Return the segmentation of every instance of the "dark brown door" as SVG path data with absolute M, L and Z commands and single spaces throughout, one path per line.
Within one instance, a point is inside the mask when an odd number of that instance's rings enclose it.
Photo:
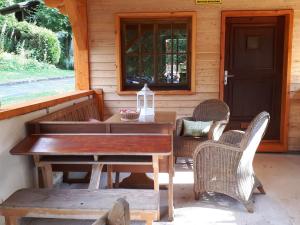
M 283 60 L 284 30 L 284 17 L 242 17 L 240 18 L 227 18 L 226 23 L 226 46 L 224 84 L 224 100 L 230 106 L 231 113 L 229 129 L 245 129 L 253 118 L 260 112 L 264 110 L 269 112 L 271 116 L 271 121 L 265 139 L 272 140 L 280 139 L 281 100 L 282 92 Z

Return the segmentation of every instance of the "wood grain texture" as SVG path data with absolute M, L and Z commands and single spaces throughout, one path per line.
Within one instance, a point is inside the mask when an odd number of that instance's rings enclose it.
M 102 155 L 112 155 L 116 154 L 127 155 L 152 155 L 154 154 L 167 155 L 171 154 L 172 138 L 171 136 L 162 134 L 158 135 L 152 134 L 134 134 L 130 135 L 108 134 L 110 135 L 102 134 L 87 135 L 67 134 L 51 134 L 47 135 L 32 135 L 26 138 L 13 148 L 10 153 L 14 155 Z
M 122 189 L 104 190 L 72 189 L 23 189 L 16 192 L 8 198 L 5 202 L 0 205 L 0 215 L 5 215 L 23 217 L 56 218 L 90 219 L 97 219 L 101 216 L 106 214 L 113 206 L 117 199 L 122 198 L 126 199 L 130 206 L 130 217 L 134 220 L 148 220 L 149 216 L 153 221 L 157 215 L 157 212 L 159 204 L 159 194 L 152 190 L 126 190 Z
M 225 57 L 225 48 L 226 18 L 239 17 L 246 17 L 253 16 L 251 17 L 262 16 L 270 17 L 275 16 L 282 16 L 285 18 L 284 39 L 283 69 L 282 89 L 281 104 L 280 132 L 280 136 L 279 140 L 271 143 L 267 141 L 263 141 L 260 145 L 259 150 L 266 152 L 284 152 L 288 151 L 288 119 L 290 106 L 290 102 L 289 91 L 291 79 L 291 67 L 292 41 L 293 31 L 294 11 L 289 9 L 284 10 L 246 10 L 222 11 L 221 20 L 221 41 L 220 50 L 221 54 L 220 59 L 220 82 L 220 91 L 219 93 L 220 99 L 224 99 L 224 79 Z
M 12 105 L 6 108 L 1 108 L 0 111 L 0 120 L 7 119 L 21 115 L 23 115 L 31 112 L 50 107 L 69 101 L 87 96 L 91 95 L 95 92 L 88 90 L 90 91 L 78 91 L 64 94 L 58 95 L 54 97 L 47 97 L 40 99 L 34 100 L 24 103 L 20 104 Z
M 116 68 L 113 66 L 116 64 L 115 41 L 115 15 L 119 13 L 161 12 L 188 11 L 195 11 L 197 14 L 196 34 L 197 32 L 196 43 L 196 86 L 195 95 L 178 95 L 172 96 L 156 95 L 157 110 L 171 111 L 175 110 L 178 116 L 184 116 L 191 115 L 194 107 L 202 101 L 211 98 L 219 98 L 219 81 L 222 82 L 219 77 L 220 61 L 220 49 L 221 11 L 228 10 L 271 10 L 269 11 L 288 9 L 294 9 L 294 15 L 293 30 L 288 33 L 293 36 L 292 46 L 290 79 L 291 81 L 290 90 L 287 90 L 290 101 L 290 112 L 287 114 L 289 127 L 288 130 L 288 150 L 300 150 L 300 122 L 294 115 L 300 113 L 300 61 L 298 60 L 300 56 L 300 2 L 297 0 L 270 0 L 266 1 L 254 0 L 250 1 L 244 0 L 227 0 L 218 5 L 196 5 L 189 1 L 178 1 L 174 2 L 154 0 L 149 2 L 133 0 L 129 0 L 125 2 L 120 0 L 105 0 L 101 1 L 93 0 L 88 0 L 88 6 L 89 42 L 90 46 L 91 84 L 92 87 L 103 88 L 105 95 L 104 99 L 105 103 L 105 116 L 107 117 L 117 112 L 123 107 L 134 108 L 135 95 L 118 95 Z M 122 102 L 122 105 L 117 103 Z

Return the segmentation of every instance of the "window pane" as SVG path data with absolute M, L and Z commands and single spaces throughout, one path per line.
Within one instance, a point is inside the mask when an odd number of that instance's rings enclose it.
M 129 84 L 139 84 L 140 81 L 139 80 L 138 76 L 139 72 L 138 70 L 139 60 L 138 56 L 126 56 L 125 62 L 126 72 L 126 83 Z
M 186 60 L 190 58 L 191 51 L 189 42 L 189 38 L 190 33 L 189 29 L 190 25 L 190 21 L 183 19 L 170 19 L 170 22 L 166 19 L 161 20 L 155 19 L 143 19 L 134 21 L 133 19 L 123 22 L 123 29 L 127 31 L 122 32 L 123 37 L 122 38 L 123 75 L 126 82 L 123 90 L 137 90 L 141 88 L 144 83 L 148 83 L 153 90 L 186 90 L 190 89 L 189 83 L 190 81 L 190 68 L 186 68 L 191 64 Z
M 166 55 L 160 55 L 158 58 L 158 79 L 160 83 L 171 83 L 172 74 L 172 70 L 171 66 L 172 62 L 172 55 L 170 54 Z
M 141 25 L 141 36 L 142 52 L 152 52 L 153 50 L 153 38 L 154 34 L 153 33 L 154 29 L 154 25 L 152 24 L 145 24 Z
M 138 52 L 139 48 L 138 28 L 138 24 L 129 24 L 125 25 L 125 31 L 124 29 L 125 39 L 125 52 L 127 53 L 131 53 Z
M 163 53 L 171 53 L 172 51 L 171 34 L 172 34 L 171 29 L 171 24 L 161 24 L 159 25 L 158 26 L 158 45 L 157 43 L 158 48 L 158 52 Z
M 173 27 L 173 46 L 174 52 L 178 52 L 182 53 L 187 52 L 187 46 L 188 38 L 187 25 L 185 24 L 174 24 Z
M 187 84 L 187 55 L 185 54 L 182 54 L 178 55 L 174 55 L 173 58 L 173 83 L 186 84 Z
M 144 55 L 143 58 L 143 66 L 142 77 L 143 81 L 148 83 L 153 83 L 154 81 L 154 71 L 153 60 L 153 56 L 151 55 Z

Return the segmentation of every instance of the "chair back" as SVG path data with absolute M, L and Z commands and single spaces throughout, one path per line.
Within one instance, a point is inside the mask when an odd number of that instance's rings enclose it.
M 245 132 L 245 134 L 240 144 L 240 147 L 245 150 L 249 149 L 256 151 L 265 133 L 270 120 L 270 114 L 267 112 L 263 111 L 254 118 L 249 126 Z
M 228 105 L 224 102 L 220 100 L 216 99 L 212 99 L 201 102 L 194 110 L 193 115 L 193 119 L 196 121 L 219 121 L 224 120 L 228 121 L 229 119 L 230 111 Z

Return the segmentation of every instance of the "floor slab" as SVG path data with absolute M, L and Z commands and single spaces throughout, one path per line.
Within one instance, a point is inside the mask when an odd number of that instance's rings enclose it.
M 267 193 L 266 195 L 258 194 L 254 194 L 254 213 L 251 214 L 246 211 L 242 204 L 231 198 L 221 194 L 210 193 L 205 195 L 198 201 L 194 201 L 193 190 L 193 176 L 192 165 L 186 164 L 184 159 L 179 160 L 179 164 L 176 165 L 176 171 L 174 179 L 174 196 L 175 218 L 173 222 L 167 222 L 167 191 L 161 191 L 161 207 L 162 221 L 153 223 L 157 225 L 164 225 L 174 224 L 182 225 L 193 224 L 210 225 L 214 224 L 229 225 L 300 225 L 300 155 L 262 154 L 257 154 L 254 161 L 254 167 L 257 175 L 263 184 Z M 39 225 L 43 224 L 52 225 L 56 225 L 60 224 L 67 225 L 80 225 L 91 224 L 93 221 L 76 221 L 40 220 L 28 220 L 23 224 L 32 225 Z M 168 179 L 165 175 L 161 175 L 160 179 L 162 183 Z M 72 185 L 71 188 L 75 188 L 80 186 Z M 106 181 L 104 173 L 102 181 Z M 65 189 L 71 186 L 63 185 Z M 144 223 L 136 222 L 132 224 L 142 224 Z M 103 182 L 102 187 L 106 185 Z

